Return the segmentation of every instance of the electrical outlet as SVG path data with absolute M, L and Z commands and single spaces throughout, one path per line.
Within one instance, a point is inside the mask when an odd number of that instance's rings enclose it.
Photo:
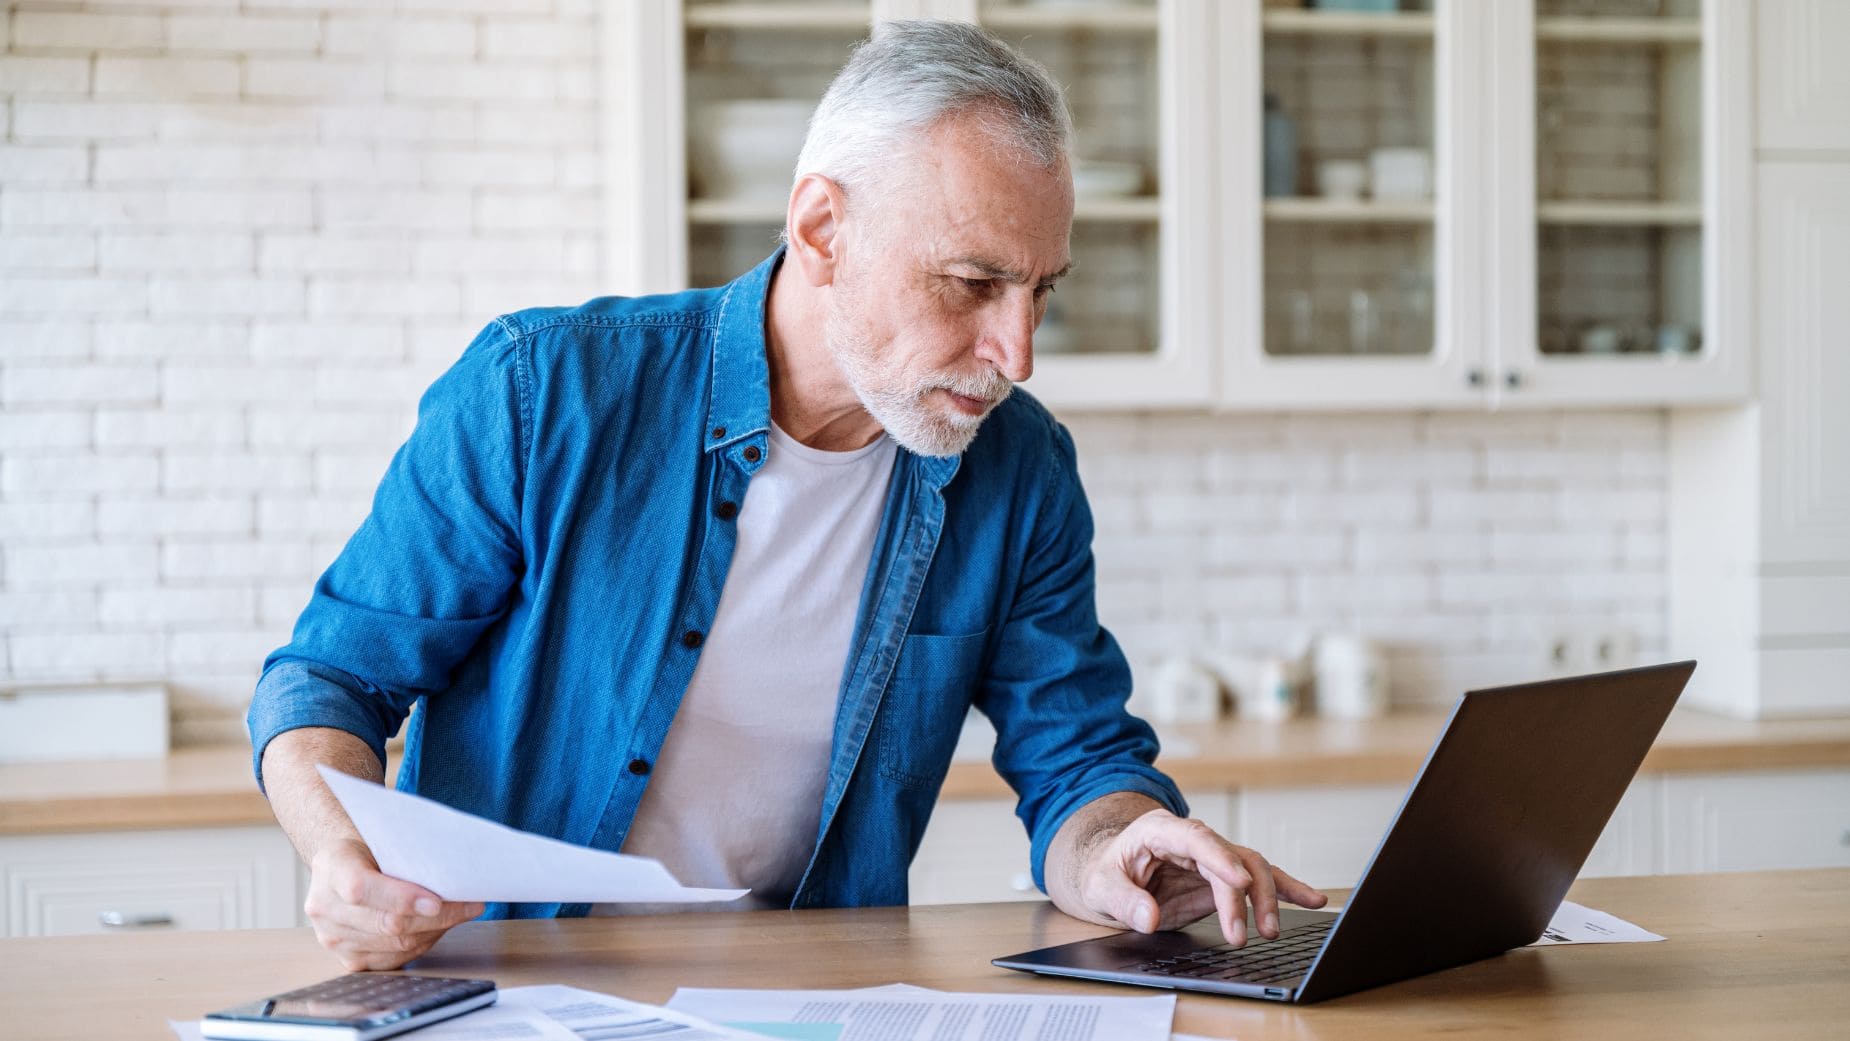
M 1547 635 L 1542 650 L 1542 666 L 1547 676 L 1569 676 L 1631 667 L 1637 663 L 1638 639 L 1636 633 L 1628 629 L 1591 627 L 1563 629 Z
M 1588 646 L 1590 653 L 1590 666 L 1595 670 L 1608 670 L 1628 668 L 1637 664 L 1638 642 L 1636 632 L 1621 628 L 1600 631 L 1593 634 Z
M 1566 676 L 1583 672 L 1586 659 L 1586 646 L 1582 632 L 1568 630 L 1554 633 L 1545 641 L 1543 666 L 1548 676 Z

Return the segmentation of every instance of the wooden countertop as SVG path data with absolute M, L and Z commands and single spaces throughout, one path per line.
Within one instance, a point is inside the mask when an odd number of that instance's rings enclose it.
M 1485 961 L 1305 1007 L 1183 993 L 1178 997 L 1174 1029 L 1217 1038 L 1393 1041 L 1439 1037 L 1621 1041 L 1663 1037 L 1723 1041 L 1841 1037 L 1849 1019 L 1850 869 L 1820 871 L 1598 879 L 1576 883 L 1569 896 L 1669 937 L 1667 942 L 1520 949 Z M 847 988 L 902 982 L 944 990 L 1109 996 L 1157 993 L 1107 984 L 1034 977 L 990 966 L 989 958 L 1104 933 L 1037 902 L 852 910 L 695 913 L 654 917 L 468 923 L 451 932 L 412 969 L 423 974 L 490 977 L 503 987 L 558 982 L 657 1004 L 679 987 Z M 7 1036 L 49 1041 L 171 1041 L 166 1023 L 338 974 L 338 966 L 305 929 L 0 939 L 0 1008 L 7 1009 Z
M 252 781 L 247 747 L 181 749 L 162 759 L 82 763 L 13 764 L 0 766 L 0 835 L 60 832 L 262 824 L 273 820 L 267 803 Z M 1159 762 L 1185 790 L 1410 782 L 1446 719 L 1443 713 L 1416 711 L 1360 722 L 1308 719 L 1272 724 L 1231 722 L 1163 728 L 1165 751 Z M 1696 712 L 1676 712 L 1642 767 L 1645 772 L 1673 772 L 1850 767 L 1850 718 L 1748 722 Z M 952 799 L 1005 797 L 1011 794 L 986 761 L 954 762 L 942 793 Z

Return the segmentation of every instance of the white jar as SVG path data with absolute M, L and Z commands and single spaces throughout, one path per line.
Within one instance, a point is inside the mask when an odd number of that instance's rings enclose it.
M 1162 663 L 1153 675 L 1147 706 L 1152 721 L 1163 723 L 1185 723 L 1208 722 L 1220 718 L 1221 684 L 1215 674 L 1194 661 L 1186 658 L 1176 658 Z
M 1277 656 L 1253 657 L 1231 652 L 1220 652 L 1204 656 L 1210 669 L 1216 673 L 1234 700 L 1236 715 L 1243 720 L 1275 721 L 1288 718 L 1297 712 L 1304 671 L 1300 661 Z
M 1351 634 L 1334 634 L 1321 637 L 1316 644 L 1314 654 L 1317 712 L 1322 715 L 1337 718 L 1370 718 L 1386 712 L 1388 697 L 1388 671 L 1385 653 L 1378 644 Z

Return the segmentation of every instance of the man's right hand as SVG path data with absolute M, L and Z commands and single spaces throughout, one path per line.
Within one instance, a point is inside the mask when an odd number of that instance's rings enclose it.
M 321 944 L 337 957 L 347 971 L 397 969 L 428 951 L 449 928 L 479 916 L 485 908 L 481 903 L 446 902 L 420 886 L 382 874 L 366 845 L 355 840 L 336 840 L 318 851 L 310 864 L 311 884 L 304 908 Z

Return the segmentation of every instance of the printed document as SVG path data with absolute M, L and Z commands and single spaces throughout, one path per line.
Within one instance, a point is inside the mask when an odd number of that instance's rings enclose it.
M 384 874 L 415 883 L 450 901 L 569 903 L 685 903 L 735 900 L 750 890 L 684 888 L 658 860 L 586 848 L 511 828 L 421 797 L 347 775 L 321 765 L 320 772 L 365 840 Z
M 537 1013 L 569 1031 L 573 1041 L 602 1041 L 606 1039 L 646 1038 L 650 1041 L 764 1041 L 759 1035 L 710 1023 L 695 1016 L 665 1008 L 633 1002 L 618 997 L 562 985 L 538 985 L 500 990 L 500 1004 Z
M 667 1008 L 775 1037 L 820 1041 L 1169 1041 L 1175 1001 L 1173 994 L 1144 997 L 1053 996 L 1000 993 L 952 993 L 900 985 L 856 990 L 747 990 L 680 988 L 669 1002 Z
M 1646 942 L 1661 941 L 1665 938 L 1605 912 L 1585 907 L 1569 901 L 1564 901 L 1551 919 L 1542 937 L 1529 946 L 1543 946 L 1567 944 Z

